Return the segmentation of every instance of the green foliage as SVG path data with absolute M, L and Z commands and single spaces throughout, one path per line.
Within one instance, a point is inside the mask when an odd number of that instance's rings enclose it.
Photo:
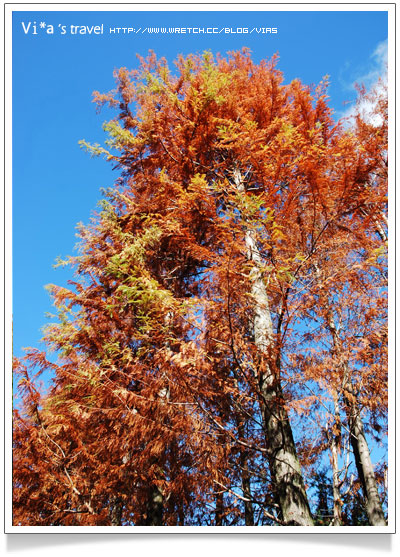
M 101 156 L 102 155 L 109 161 L 114 159 L 114 156 L 107 150 L 99 144 L 98 143 L 92 144 L 91 144 L 84 140 L 81 140 L 77 143 L 81 146 L 80 147 L 84 149 L 93 157 Z

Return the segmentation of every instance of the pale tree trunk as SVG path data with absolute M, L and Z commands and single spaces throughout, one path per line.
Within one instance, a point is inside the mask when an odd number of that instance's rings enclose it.
M 375 475 L 366 438 L 363 424 L 360 415 L 360 411 L 351 381 L 350 373 L 346 363 L 343 367 L 343 381 L 342 386 L 344 394 L 344 401 L 350 434 L 350 441 L 353 451 L 355 461 L 364 496 L 366 510 L 369 522 L 371 526 L 386 526 L 387 524 L 384 515 L 377 487 Z M 330 316 L 328 325 L 333 338 L 334 350 L 338 357 L 341 350 L 341 343 L 339 335 L 332 316 Z
M 386 232 L 388 224 L 386 216 L 381 212 L 378 216 L 373 214 L 371 218 L 377 233 L 383 242 L 388 242 L 388 237 Z M 370 216 L 370 212 L 365 206 L 359 210 L 363 216 Z M 382 223 L 382 221 L 386 228 L 386 231 Z
M 370 525 L 375 526 L 386 526 L 387 524 L 383 511 L 380 497 L 378 492 L 374 470 L 370 456 L 370 453 L 366 439 L 364 428 L 357 403 L 346 401 L 346 411 L 348 419 L 350 432 L 350 440 L 354 455 L 356 466 L 361 483 L 364 495 L 366 511 Z M 349 381 L 345 389 L 352 397 L 352 387 Z
M 331 464 L 332 462 L 332 468 L 333 478 L 332 482 L 333 490 L 333 502 L 334 506 L 333 510 L 334 514 L 333 519 L 333 526 L 342 526 L 341 516 L 342 502 L 341 502 L 339 482 L 338 480 L 339 476 L 338 469 L 338 461 L 337 450 L 335 440 L 333 440 L 331 445 L 332 457 Z
M 336 394 L 334 394 L 335 420 L 335 430 L 332 435 L 330 443 L 331 453 L 332 477 L 333 497 L 334 512 L 333 521 L 333 526 L 342 526 L 341 514 L 342 508 L 342 503 L 340 491 L 340 481 L 338 465 L 338 454 L 340 450 L 341 442 L 341 425 L 339 411 L 338 399 Z
M 245 238 L 248 260 L 254 264 L 251 273 L 251 292 L 254 302 L 254 316 L 253 320 L 254 334 L 254 341 L 263 364 L 258 378 L 261 397 L 261 403 L 269 464 L 271 476 L 277 493 L 277 499 L 282 513 L 282 517 L 286 525 L 312 526 L 313 520 L 310 509 L 287 411 L 284 405 L 284 399 L 280 383 L 280 379 L 272 364 L 274 356 L 273 346 L 274 340 L 273 329 L 269 306 L 269 301 L 262 273 L 262 261 L 253 232 L 248 228 Z M 240 171 L 235 170 L 233 175 L 236 188 L 238 192 L 244 192 L 244 183 Z

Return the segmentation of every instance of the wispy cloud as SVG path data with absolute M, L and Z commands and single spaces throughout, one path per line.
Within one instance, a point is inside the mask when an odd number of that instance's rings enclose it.
M 387 39 L 378 44 L 370 56 L 370 63 L 368 71 L 357 76 L 355 76 L 351 83 L 351 89 L 354 90 L 357 85 L 365 87 L 368 92 L 375 91 L 378 96 L 386 94 L 388 58 L 388 43 Z M 340 116 L 349 120 L 349 125 L 351 122 L 351 118 L 355 115 L 356 111 L 360 113 L 363 119 L 374 125 L 378 126 L 381 122 L 380 117 L 374 114 L 374 105 L 369 99 L 365 99 L 357 105 L 355 100 Z
M 370 57 L 371 61 L 371 66 L 368 73 L 357 77 L 354 81 L 353 85 L 357 84 L 362 84 L 369 90 L 373 88 L 377 85 L 379 78 L 386 79 L 387 77 L 388 51 L 388 42 L 387 39 L 379 43 Z

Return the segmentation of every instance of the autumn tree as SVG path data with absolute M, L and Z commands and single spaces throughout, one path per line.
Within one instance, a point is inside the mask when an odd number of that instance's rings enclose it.
M 310 479 L 304 474 L 330 446 L 340 451 L 342 425 L 348 430 L 371 524 L 385 523 L 377 491 L 370 513 L 371 494 L 359 448 L 361 409 L 382 424 L 384 400 L 373 403 L 377 388 L 385 391 L 385 252 L 375 242 L 383 240 L 386 186 L 382 163 L 385 154 L 384 121 L 372 130 L 358 121 L 350 130 L 334 122 L 326 98 L 327 80 L 312 88 L 296 80 L 285 86 L 275 58 L 255 65 L 247 49 L 224 58 L 206 54 L 178 58 L 176 75 L 152 53 L 133 72 L 123 68 L 116 72 L 116 89 L 109 94 L 93 94 L 98 107 L 107 104 L 118 111 L 115 119 L 104 125 L 109 137 L 105 146 L 82 143 L 93 155 L 104 155 L 121 174 L 89 226 L 80 226 L 80 254 L 62 263 L 75 266 L 76 278 L 68 288 L 50 287 L 60 320 L 46 329 L 45 342 L 59 355 L 56 363 L 34 349 L 14 364 L 24 403 L 15 411 L 14 466 L 15 524 L 255 525 L 270 524 L 310 526 L 314 523 L 309 501 Z M 334 443 L 311 447 L 301 430 L 311 417 L 330 438 Z M 39 394 L 32 374 L 50 370 L 54 378 L 47 393 Z M 333 413 L 326 414 L 328 396 Z
M 323 255 L 324 260 L 316 264 L 315 271 L 318 287 L 314 294 L 308 291 L 303 306 L 308 315 L 310 327 L 320 326 L 317 336 L 303 335 L 313 348 L 302 368 L 306 376 L 318 382 L 326 374 L 325 393 L 330 393 L 331 401 L 329 439 L 332 460 L 335 508 L 335 524 L 340 525 L 341 496 L 339 486 L 337 463 L 346 438 L 351 445 L 370 524 L 386 525 L 370 456 L 366 430 L 376 438 L 382 439 L 387 422 L 387 304 L 386 296 L 387 268 L 387 147 L 387 99 L 384 87 L 369 96 L 362 91 L 357 110 L 353 116 L 353 126 L 342 138 L 356 142 L 363 158 L 358 157 L 354 169 L 359 175 L 347 200 L 341 192 L 341 203 L 345 202 L 342 218 L 336 223 L 335 235 L 332 239 L 342 249 L 331 249 Z M 369 108 L 368 119 L 360 107 L 365 106 L 367 98 Z M 310 357 L 314 363 L 310 368 Z M 330 287 L 335 283 L 335 291 Z M 304 360 L 304 354 L 298 357 Z

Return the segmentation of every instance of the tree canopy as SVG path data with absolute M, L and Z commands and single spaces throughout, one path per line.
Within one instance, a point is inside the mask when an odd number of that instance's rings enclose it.
M 76 275 L 68 288 L 49 286 L 59 320 L 45 329 L 44 341 L 57 358 L 30 348 L 25 357 L 14 361 L 19 401 L 14 410 L 14 525 L 207 525 L 386 525 L 386 457 L 374 468 L 368 447 L 372 441 L 384 442 L 387 428 L 387 103 L 385 93 L 360 91 L 360 105 L 366 98 L 374 107 L 375 119 L 368 120 L 357 110 L 350 124 L 335 122 L 327 98 L 328 77 L 316 86 L 307 86 L 297 80 L 285 85 L 275 57 L 255 65 L 247 49 L 221 57 L 207 53 L 177 58 L 175 72 L 152 52 L 133 72 L 123 67 L 115 72 L 116 88 L 108 94 L 93 93 L 98 108 L 108 104 L 117 116 L 103 126 L 109 137 L 103 146 L 80 142 L 91 154 L 105 156 L 119 173 L 115 185 L 105 192 L 100 209 L 88 225 L 79 225 L 80 253 L 58 263 L 73 266 Z M 42 372 L 51 372 L 52 382 L 44 393 L 37 386 Z

